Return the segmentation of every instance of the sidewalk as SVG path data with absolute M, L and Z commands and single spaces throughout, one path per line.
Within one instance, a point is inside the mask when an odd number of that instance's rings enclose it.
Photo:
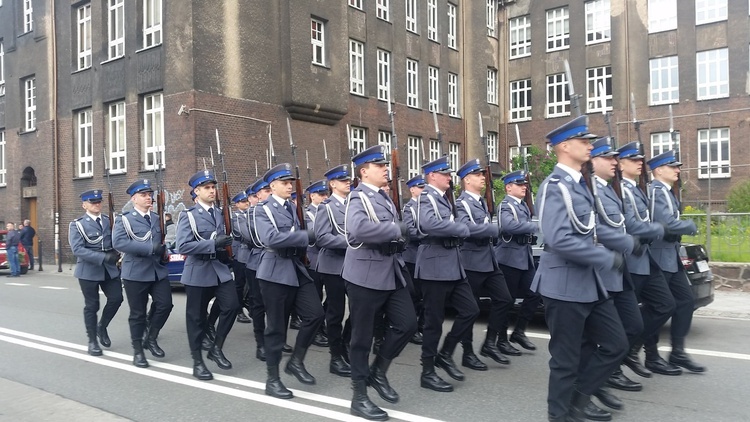
M 699 309 L 695 311 L 694 315 L 699 316 L 744 319 L 750 320 L 750 292 L 716 290 L 714 302 L 705 307 Z

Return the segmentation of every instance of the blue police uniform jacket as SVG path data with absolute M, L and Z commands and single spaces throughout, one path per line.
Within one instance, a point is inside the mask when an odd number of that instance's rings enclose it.
M 623 260 L 626 255 L 630 255 L 633 249 L 633 238 L 626 233 L 622 211 L 622 204 L 611 185 L 596 177 L 598 202 L 597 211 L 597 235 L 599 242 L 612 251 L 623 253 Z M 611 268 L 600 269 L 600 274 L 605 288 L 610 292 L 619 292 L 633 289 L 632 284 L 623 286 L 623 273 Z
M 176 231 L 176 252 L 187 256 L 180 282 L 184 285 L 198 287 L 207 287 L 216 286 L 218 282 L 223 283 L 232 280 L 232 275 L 228 265 L 221 262 L 213 256 L 216 252 L 215 243 L 212 237 L 212 233 L 221 234 L 226 233 L 224 222 L 219 209 L 214 207 L 214 218 L 200 205 L 200 203 L 186 210 L 181 212 Z M 188 212 L 192 215 L 196 224 L 197 237 L 190 226 Z
M 246 265 L 250 255 L 250 239 L 243 235 L 243 231 L 241 227 L 247 227 L 247 211 L 235 211 L 232 217 L 232 225 L 233 241 L 232 246 L 234 255 L 234 259 L 241 263 Z
M 319 206 L 314 206 L 313 204 L 309 204 L 305 212 L 305 222 L 307 228 L 314 229 L 317 213 Z M 307 256 L 309 263 L 309 268 L 314 270 L 317 266 L 317 261 L 320 249 L 318 244 L 308 245 L 307 252 Z
M 332 196 L 322 202 L 318 207 L 318 212 L 316 216 L 314 229 L 316 236 L 316 244 L 320 249 L 317 261 L 316 271 L 323 274 L 341 275 L 344 263 L 344 258 L 348 245 L 344 234 L 345 216 L 345 205 L 338 199 Z
M 648 199 L 643 191 L 636 186 L 633 182 L 627 179 L 623 179 L 622 186 L 626 232 L 631 235 L 646 239 L 654 240 L 664 236 L 664 226 L 651 222 Z M 626 263 L 628 270 L 631 274 L 644 275 L 650 275 L 650 264 L 651 254 L 650 245 L 644 244 L 645 251 L 641 256 L 637 256 L 630 254 L 626 256 Z
M 375 248 L 370 248 L 366 245 L 384 244 L 399 239 L 402 230 L 396 225 L 396 209 L 392 201 L 361 182 L 349 195 L 345 219 L 345 229 L 347 233 L 349 245 L 345 255 L 342 276 L 348 282 L 367 288 L 377 290 L 395 290 L 397 282 L 406 287 L 406 283 L 401 271 L 402 262 L 397 254 L 387 255 Z
M 154 244 L 161 244 L 161 235 L 159 215 L 149 211 L 150 223 L 134 209 L 129 213 L 124 214 L 115 218 L 112 241 L 114 248 L 123 253 L 121 269 L 121 278 L 129 281 L 148 282 L 165 279 L 168 275 L 168 270 L 165 265 L 161 263 L 161 256 L 153 254 Z M 124 226 L 123 217 L 127 220 L 133 236 L 132 238 Z M 147 239 L 148 233 L 151 233 L 151 237 Z
M 507 194 L 499 206 L 499 215 L 498 219 L 500 226 L 500 237 L 494 249 L 496 260 L 502 264 L 520 270 L 528 270 L 534 267 L 532 248 L 530 243 L 524 244 L 520 244 L 513 239 L 514 236 L 534 235 L 538 230 L 538 225 L 532 221 L 531 213 L 524 201 L 519 201 Z
M 464 242 L 460 249 L 463 265 L 465 270 L 480 272 L 491 272 L 499 268 L 492 250 L 493 239 L 497 239 L 499 232 L 498 227 L 491 222 L 491 218 L 484 204 L 479 200 L 467 192 L 463 192 L 456 200 L 458 222 L 467 225 L 471 234 Z
M 415 264 L 420 241 L 424 236 L 419 233 L 416 228 L 415 222 L 417 215 L 417 207 L 418 203 L 416 198 L 411 198 L 404 206 L 402 211 L 403 223 L 408 227 L 409 239 L 404 251 L 402 253 L 402 259 L 407 263 Z
M 265 246 L 260 255 L 256 277 L 269 282 L 298 287 L 299 283 L 297 272 L 312 281 L 305 267 L 298 256 L 285 258 L 280 255 L 280 250 L 286 248 L 297 248 L 302 252 L 308 247 L 308 236 L 306 232 L 301 230 L 292 201 L 286 201 L 291 209 L 287 210 L 272 196 L 265 200 L 258 204 L 254 209 L 254 224 L 259 240 Z
M 258 241 L 254 228 L 253 217 L 255 206 L 251 206 L 245 213 L 245 225 L 239 224 L 239 230 L 243 241 L 247 241 L 246 245 L 248 249 L 247 261 L 245 263 L 246 268 L 253 271 L 257 271 L 261 253 L 263 248 Z
M 467 225 L 453 220 L 450 204 L 440 191 L 428 184 L 420 195 L 418 206 L 418 229 L 431 238 L 464 238 L 469 237 L 470 231 Z M 429 243 L 426 240 L 420 244 L 415 265 L 415 277 L 421 279 L 432 281 L 456 281 L 464 279 L 466 276 L 462 262 L 459 248 L 446 248 L 442 245 Z M 436 204 L 437 210 L 432 204 Z
M 658 180 L 653 180 L 649 186 L 649 190 L 651 201 L 651 209 L 652 221 L 663 224 L 667 235 L 694 235 L 698 229 L 692 220 L 680 220 L 680 205 L 672 193 L 670 187 Z M 679 257 L 680 241 L 670 241 L 662 238 L 654 241 L 651 246 L 652 256 L 661 270 L 674 273 L 682 268 Z
M 612 268 L 615 259 L 613 252 L 594 243 L 594 230 L 581 229 L 580 233 L 573 225 L 571 214 L 587 227 L 596 223 L 590 220 L 594 206 L 593 198 L 586 187 L 574 180 L 572 176 L 557 165 L 540 186 L 536 202 L 538 208 L 541 231 L 544 237 L 545 247 L 540 257 L 539 265 L 532 283 L 531 289 L 547 297 L 563 301 L 583 303 L 590 303 L 608 295 L 597 270 Z M 567 192 L 569 201 L 565 201 L 563 192 Z
M 113 251 L 109 217 L 104 214 L 100 215 L 102 227 L 86 213 L 70 223 L 68 240 L 73 253 L 77 260 L 74 276 L 80 279 L 95 281 L 106 281 L 105 268 L 111 279 L 120 277 L 120 271 L 115 264 L 104 263 L 104 259 L 107 251 Z M 80 231 L 76 223 L 80 223 Z

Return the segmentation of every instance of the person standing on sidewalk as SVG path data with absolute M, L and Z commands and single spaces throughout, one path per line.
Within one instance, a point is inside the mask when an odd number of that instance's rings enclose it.
M 30 226 L 30 220 L 26 219 L 23 223 L 23 226 L 20 230 L 20 242 L 24 247 L 29 258 L 29 270 L 33 270 L 34 266 L 33 239 L 36 235 L 36 232 L 34 228 Z
M 20 265 L 18 255 L 18 246 L 20 242 L 20 236 L 13 223 L 7 223 L 6 228 L 7 232 L 6 237 L 6 256 L 11 274 L 6 277 L 20 277 Z

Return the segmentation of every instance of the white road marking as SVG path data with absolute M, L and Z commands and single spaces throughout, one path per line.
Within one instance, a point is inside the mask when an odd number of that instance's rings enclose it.
M 272 398 L 266 395 L 242 391 L 205 382 L 154 371 L 150 371 L 134 367 L 130 363 L 124 364 L 88 355 L 28 341 L 0 335 L 0 339 L 8 342 L 86 361 L 151 377 L 246 399 L 326 417 L 337 420 L 346 420 L 361 421 L 361 418 L 356 417 L 326 409 L 320 408 L 291 401 Z M 11 335 L 77 351 L 86 352 L 87 346 L 0 327 L 0 333 Z M 291 389 L 296 398 L 308 400 L 349 409 L 351 401 L 308 392 Z M 214 374 L 214 380 L 265 391 L 265 383 L 226 375 Z M 416 422 L 441 422 L 439 420 L 390 409 L 383 408 L 392 418 Z M 149 360 L 149 366 L 192 376 L 192 368 L 172 364 Z M 128 362 L 132 362 L 132 356 L 120 353 L 104 350 L 104 356 Z
M 65 290 L 69 289 L 67 287 L 49 286 L 40 286 L 38 287 L 42 289 L 59 290 Z
M 17 283 L 9 282 L 4 284 L 12 286 L 30 286 L 30 284 L 26 283 Z

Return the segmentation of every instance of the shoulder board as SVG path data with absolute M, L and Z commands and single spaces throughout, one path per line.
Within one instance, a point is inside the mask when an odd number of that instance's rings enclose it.
M 109 219 L 109 218 L 108 214 L 101 214 L 101 218 L 104 219 Z
M 550 176 L 548 180 L 549 183 L 557 183 L 561 180 L 559 176 L 555 175 L 551 176 Z
M 197 205 L 193 205 L 192 207 L 188 208 L 189 209 L 182 211 L 185 212 L 191 212 L 196 209 Z
M 80 217 L 79 217 L 73 220 L 73 222 L 82 221 L 84 217 L 82 216 Z
M 259 202 L 256 206 L 261 206 L 266 205 L 269 201 L 270 198 L 268 198 L 264 200 Z
M 331 198 L 327 198 L 321 202 L 321 205 L 327 204 L 331 202 Z

